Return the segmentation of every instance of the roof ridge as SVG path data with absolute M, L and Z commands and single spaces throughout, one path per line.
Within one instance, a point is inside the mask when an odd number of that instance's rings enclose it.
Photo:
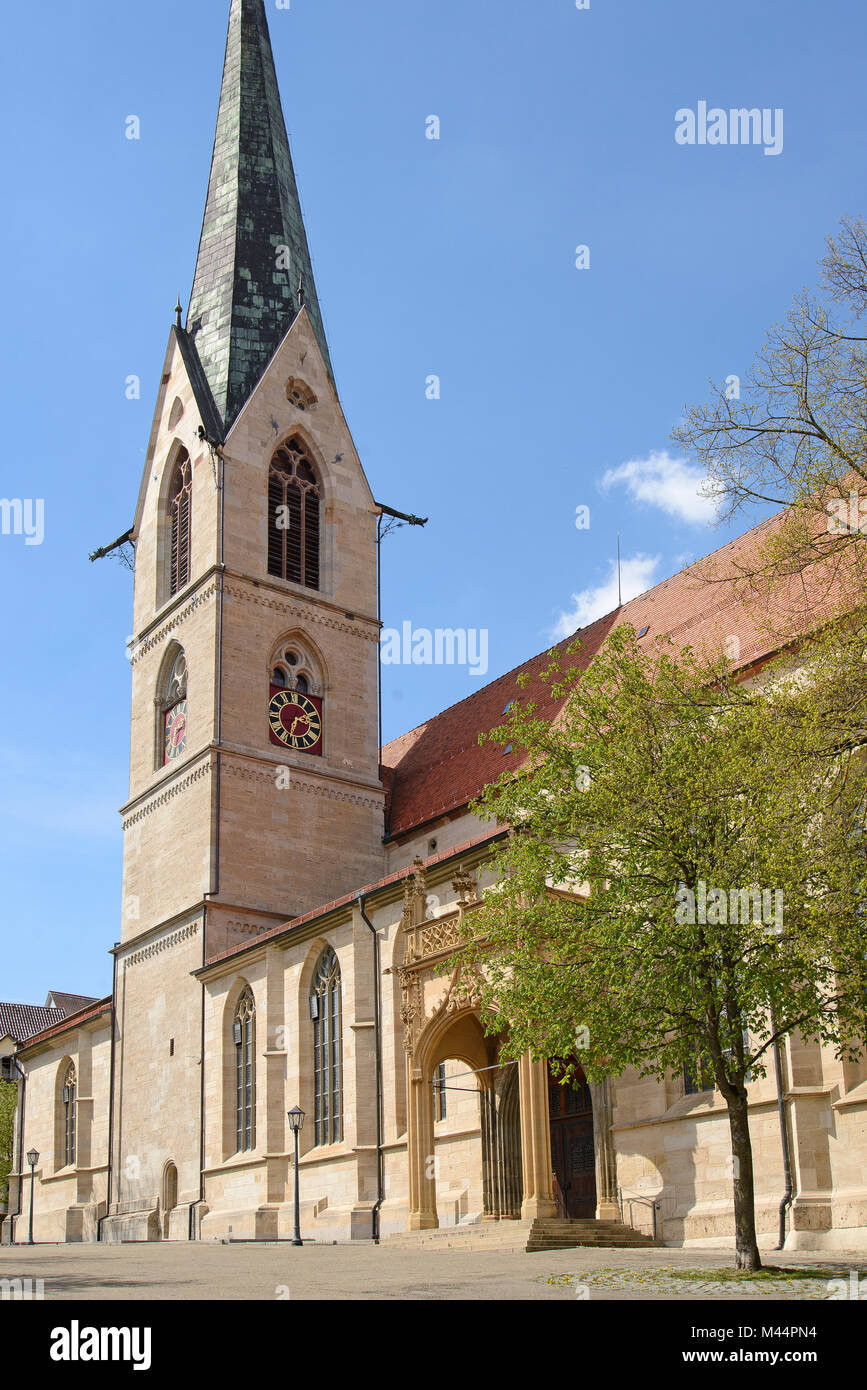
M 69 1030 L 107 1010 L 113 1005 L 113 995 L 108 995 L 85 1006 L 81 1009 L 62 1017 L 48 1026 L 34 1033 L 20 1043 L 20 1049 L 25 1049 L 58 1034 Z
M 654 593 L 709 559 L 759 531 L 781 516 L 786 509 L 781 509 L 771 517 L 765 519 L 710 552 L 664 578 L 619 606 L 609 610 L 584 626 L 576 629 L 569 635 L 552 642 L 550 646 L 524 660 L 476 690 L 429 716 L 417 725 L 383 744 L 382 753 L 394 744 L 423 729 L 433 721 L 493 688 L 500 681 L 506 680 L 510 675 L 522 673 L 527 666 L 559 648 L 570 644 L 583 634 L 589 634 L 598 624 L 603 623 L 642 599 Z M 718 605 L 717 611 L 723 611 L 723 605 Z
M 383 745 L 383 752 L 393 744 L 424 728 L 435 720 L 491 689 L 501 681 L 505 680 L 511 675 L 520 674 L 530 662 L 537 661 L 552 652 L 558 644 L 554 645 L 529 658 L 457 701 L 433 714 L 416 726 Z M 595 622 L 584 629 L 578 631 L 589 631 Z M 468 744 L 464 747 L 474 747 L 474 744 Z

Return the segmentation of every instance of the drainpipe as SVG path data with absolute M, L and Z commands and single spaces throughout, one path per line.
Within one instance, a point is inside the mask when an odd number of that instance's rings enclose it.
M 779 1037 L 775 1037 L 774 1051 L 778 1106 L 785 1179 L 785 1191 L 780 1203 L 779 1214 L 779 1242 L 776 1249 L 781 1250 L 785 1247 L 787 1218 L 787 1210 L 791 1205 L 794 1193 L 793 1186 L 791 1157 L 783 1087 L 781 1050 Z M 771 1025 L 776 1034 L 776 1022 L 772 1011 L 771 1018 Z
M 372 1211 L 372 1237 L 375 1243 L 379 1243 L 379 1224 L 380 1210 L 384 1200 L 383 1147 L 383 1104 L 381 1026 L 381 967 L 379 934 L 365 912 L 366 896 L 362 894 L 357 898 L 356 903 L 362 919 L 372 934 L 374 978 L 374 1008 L 376 1075 L 376 1137 L 377 1159 L 377 1198 Z
M 225 458 L 222 443 L 207 441 L 218 461 L 216 468 L 218 499 L 218 542 L 217 565 L 219 577 L 217 605 L 217 656 L 215 676 L 216 692 L 215 725 L 215 825 L 213 855 L 209 891 L 203 895 L 202 936 L 202 969 L 207 962 L 208 921 L 207 906 L 220 892 L 221 815 L 223 668 L 223 621 L 225 574 Z M 206 986 L 202 980 L 201 997 L 200 1043 L 199 1191 L 198 1204 L 200 1217 L 205 1198 L 205 1096 Z M 196 1239 L 196 1215 L 191 1205 L 188 1224 L 188 1240 Z
M 117 987 L 117 949 L 115 949 L 113 960 L 113 973 L 111 1019 L 111 1037 L 109 1083 L 108 1138 L 108 1155 L 106 1197 L 106 1214 L 97 1221 L 97 1243 L 102 1243 L 103 1224 L 109 1213 L 112 1197 L 114 1140 L 113 1129 L 115 1080 L 115 1067 L 117 1020 L 116 1009 Z
M 376 545 L 377 555 L 377 604 L 378 642 L 377 689 L 378 721 L 378 781 L 382 783 L 382 730 L 383 726 L 382 709 L 382 646 L 381 637 L 382 631 L 381 610 L 382 606 L 381 595 L 381 550 L 383 513 L 380 509 L 377 519 Z
M 205 1010 L 206 1006 L 206 986 L 203 979 L 201 985 L 200 1056 L 200 1109 L 199 1146 L 200 1150 L 198 1214 L 200 1219 L 205 1198 L 205 1125 L 206 1121 L 205 1072 L 206 1028 Z M 207 903 L 204 904 L 202 922 L 202 969 L 207 959 Z M 197 1223 L 195 1209 L 192 1204 L 189 1211 L 188 1240 L 200 1239 L 200 1227 L 197 1234 Z
M 218 480 L 218 512 L 219 516 L 217 565 L 219 577 L 217 605 L 217 658 L 215 675 L 216 691 L 215 730 L 216 757 L 215 762 L 215 827 L 214 858 L 210 891 L 204 895 L 206 900 L 215 898 L 220 891 L 221 798 L 222 742 L 222 717 L 223 695 L 222 685 L 223 667 L 223 621 L 225 570 L 224 549 L 225 519 L 225 460 L 221 445 L 217 451 L 219 463 L 217 474 Z
M 6 1218 L 11 1224 L 13 1217 L 21 1217 L 22 1209 L 24 1147 L 24 1137 L 26 1098 L 26 1075 L 17 1057 L 13 1053 L 11 1059 L 17 1068 L 19 1079 L 19 1101 L 18 1149 L 17 1162 L 18 1177 L 17 1190 L 17 1212 L 8 1212 Z M 15 1229 L 10 1224 L 10 1231 Z

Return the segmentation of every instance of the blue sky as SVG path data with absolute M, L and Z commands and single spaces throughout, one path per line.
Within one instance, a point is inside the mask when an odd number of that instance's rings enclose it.
M 859 0 L 731 0 L 725 5 L 596 0 L 583 12 L 570 0 L 292 0 L 288 10 L 268 1 L 272 38 L 325 320 L 344 408 L 377 499 L 431 518 L 427 531 L 399 530 L 384 546 L 384 622 L 488 630 L 491 678 L 545 647 L 560 627 L 609 608 L 618 531 L 629 589 L 644 588 L 729 538 L 697 515 L 690 480 L 668 439 L 685 404 L 704 398 L 707 380 L 740 373 L 797 288 L 813 282 L 824 239 L 843 215 L 864 212 L 867 118 L 862 105 L 867 12 Z M 106 993 L 121 904 L 119 808 L 127 790 L 131 576 L 110 559 L 91 566 L 86 554 L 130 525 L 175 296 L 188 298 L 207 182 L 229 0 L 47 1 L 9 7 L 3 22 L 7 65 L 0 97 L 6 211 L 0 229 L 6 273 L 2 361 L 6 432 L 0 495 L 45 500 L 44 543 L 0 535 L 0 876 L 0 998 L 41 1001 L 49 988 Z M 784 110 L 784 149 L 775 157 L 754 146 L 679 146 L 674 113 L 699 103 Z M 480 685 L 465 668 L 386 668 L 385 737 L 403 732 Z M 140 375 L 141 400 L 126 400 L 125 380 Z M 141 140 L 125 139 L 127 116 L 141 118 Z M 425 139 L 427 116 L 440 117 L 441 139 Z M 576 269 L 576 246 L 590 246 L 590 269 Z M 575 528 L 577 506 L 590 506 L 590 529 Z M 441 399 L 426 399 L 429 376 L 441 377 Z

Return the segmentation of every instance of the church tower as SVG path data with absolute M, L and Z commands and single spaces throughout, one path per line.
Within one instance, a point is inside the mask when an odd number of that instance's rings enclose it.
M 200 1181 L 202 987 L 191 973 L 218 954 L 383 874 L 383 793 L 378 774 L 376 508 L 337 396 L 283 117 L 263 0 L 232 0 L 211 173 L 189 311 L 171 328 L 134 524 L 135 569 L 130 796 L 124 808 L 123 922 L 116 958 L 118 1022 L 109 1235 L 143 1238 L 170 1164 L 177 1205 L 197 1200 Z

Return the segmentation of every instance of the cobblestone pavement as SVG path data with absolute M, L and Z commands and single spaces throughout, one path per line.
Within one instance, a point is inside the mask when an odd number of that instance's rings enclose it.
M 616 1291 L 625 1291 L 628 1296 L 672 1300 L 687 1298 L 707 1299 L 795 1301 L 849 1299 L 855 1286 L 849 1272 L 858 1265 L 834 1266 L 826 1263 L 824 1267 L 832 1275 L 814 1279 L 777 1277 L 771 1281 L 737 1280 L 716 1280 L 698 1275 L 693 1279 L 685 1279 L 667 1271 L 672 1268 L 628 1270 L 609 1267 L 548 1277 L 551 1283 L 571 1289 L 576 1298 L 616 1297 Z M 867 1302 L 867 1275 L 862 1266 L 863 1284 L 859 1276 L 858 1292 Z M 717 1258 L 716 1267 L 725 1267 L 725 1261 Z M 787 1261 L 777 1258 L 776 1262 L 786 1265 Z
M 830 1299 L 827 1277 L 778 1283 L 718 1283 L 711 1278 L 688 1281 L 671 1277 L 674 1269 L 713 1271 L 732 1264 L 732 1256 L 723 1250 L 618 1250 L 578 1249 L 534 1254 L 390 1249 L 386 1246 L 309 1246 L 299 1250 L 285 1244 L 192 1245 L 168 1243 L 148 1245 L 0 1247 L 0 1279 L 43 1279 L 45 1300 L 197 1299 L 350 1301 L 462 1300 L 625 1301 L 738 1300 L 756 1302 Z M 848 1255 L 766 1253 L 765 1263 L 833 1272 L 848 1300 L 857 1292 L 867 1302 L 867 1252 Z

